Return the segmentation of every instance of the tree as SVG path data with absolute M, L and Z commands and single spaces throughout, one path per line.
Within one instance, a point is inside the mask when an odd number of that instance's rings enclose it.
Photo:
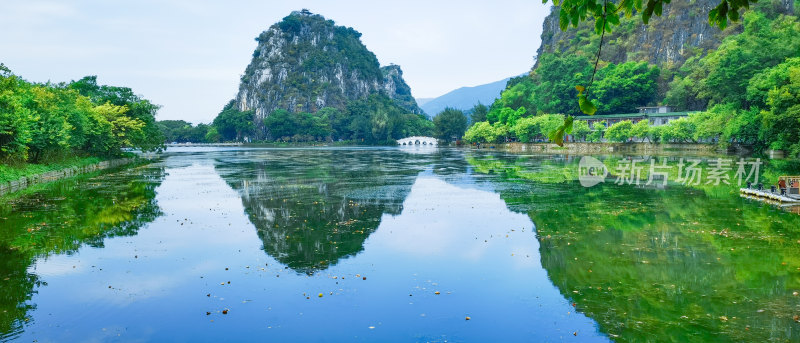
M 25 161 L 28 157 L 28 145 L 31 141 L 31 127 L 33 124 L 33 117 L 28 109 L 23 104 L 21 95 L 23 92 L 22 87 L 25 83 L 20 81 L 17 77 L 9 73 L 5 75 L 0 74 L 0 160 Z M 5 67 L 0 63 L 0 67 Z
M 585 141 L 588 135 L 592 131 L 589 127 L 588 122 L 584 120 L 578 120 L 574 122 L 572 132 L 574 139 L 578 140 Z
M 0 160 L 5 161 L 46 163 L 74 155 L 115 156 L 121 154 L 121 148 L 133 148 L 145 151 L 156 150 L 163 146 L 163 138 L 154 119 L 158 106 L 136 96 L 130 88 L 98 85 L 95 77 L 88 77 L 66 84 L 37 84 L 28 82 L 14 75 L 4 66 L 0 64 Z
M 117 106 L 126 106 L 128 110 L 123 115 L 133 120 L 137 120 L 143 124 L 142 128 L 131 133 L 128 138 L 131 144 L 130 148 L 136 148 L 146 151 L 153 151 L 162 149 L 165 141 L 158 126 L 156 125 L 155 116 L 160 106 L 152 103 L 148 100 L 136 95 L 131 88 L 103 85 L 97 84 L 96 76 L 87 76 L 77 81 L 73 81 L 66 86 L 68 89 L 75 90 L 81 95 L 89 98 L 94 103 L 99 105 L 107 103 Z
M 530 93 L 531 111 L 535 112 L 572 114 L 577 113 L 579 109 L 574 106 L 574 100 L 579 94 L 574 85 L 585 82 L 592 72 L 592 66 L 586 57 L 576 55 L 560 56 L 553 54 L 545 54 L 539 57 L 539 67 L 534 71 L 532 80 L 534 84 Z
M 28 106 L 34 118 L 31 128 L 31 140 L 29 144 L 28 143 L 31 161 L 38 162 L 46 158 L 53 157 L 67 152 L 69 147 L 70 133 L 72 127 L 68 122 L 66 117 L 59 113 L 55 101 L 55 93 L 47 87 L 43 86 L 34 86 L 31 90 L 32 98 Z
M 395 126 L 396 133 L 394 135 L 395 138 L 402 138 L 412 136 L 433 136 L 435 129 L 434 123 L 430 120 L 425 115 L 421 114 L 406 113 L 398 117 L 400 123 Z
M 736 112 L 735 106 L 731 104 L 723 105 L 714 106 L 711 110 L 702 112 L 689 114 L 689 120 L 695 128 L 693 139 L 697 140 L 718 139 L 722 134 L 726 125 L 731 119 L 732 115 Z
M 296 133 L 295 129 L 297 125 L 293 115 L 289 112 L 283 109 L 279 109 L 274 111 L 264 119 L 264 125 L 268 135 L 274 139 L 280 139 L 283 137 L 288 137 L 292 136 Z M 225 136 L 221 131 L 220 133 L 224 138 Z
M 659 67 L 651 66 L 646 62 L 628 62 L 617 65 L 611 64 L 599 71 L 591 95 L 597 99 L 597 114 L 630 113 L 636 112 L 637 107 L 644 106 L 654 101 L 657 93 L 657 82 L 660 72 Z
M 111 130 L 111 134 L 114 138 L 110 146 L 110 150 L 115 150 L 124 147 L 130 147 L 135 146 L 135 141 L 140 137 L 146 124 L 137 118 L 131 118 L 125 114 L 130 110 L 125 106 L 118 106 L 108 103 L 95 107 L 95 111 L 110 124 Z
M 541 133 L 538 121 L 532 117 L 522 118 L 512 127 L 510 131 L 518 138 L 520 142 L 532 142 L 535 137 Z
M 205 136 L 205 137 L 206 142 L 213 143 L 220 142 L 221 138 L 221 136 L 217 130 L 217 128 L 213 126 L 210 126 Z
M 232 99 L 223 109 L 214 120 L 213 124 L 217 129 L 223 140 L 232 141 L 242 141 L 245 137 L 255 134 L 255 126 L 253 122 L 253 111 L 240 111 L 235 107 L 235 103 Z
M 793 58 L 763 73 L 753 83 L 764 85 L 771 83 L 773 87 L 767 92 L 766 101 L 767 108 L 760 113 L 763 117 L 761 138 L 769 144 L 770 149 L 780 149 L 789 150 L 792 155 L 797 156 L 800 152 L 800 58 Z
M 666 100 L 669 104 L 678 105 L 680 109 L 703 110 L 716 104 L 732 103 L 744 109 L 754 106 L 764 108 L 767 90 L 762 87 L 771 81 L 760 76 L 765 70 L 784 62 L 787 58 L 800 56 L 800 21 L 794 16 L 780 16 L 772 20 L 759 12 L 750 12 L 745 15 L 744 30 L 741 34 L 726 37 L 718 48 L 702 58 L 689 58 L 670 85 Z
M 650 125 L 649 120 L 645 119 L 646 120 L 640 120 L 633 125 L 631 129 L 631 136 L 636 137 L 641 139 L 645 139 L 652 140 L 651 128 Z
M 447 108 L 436 116 L 433 121 L 435 129 L 435 137 L 441 140 L 448 142 L 454 139 L 458 139 L 463 136 L 467 127 L 467 118 L 461 110 L 451 108 Z
M 609 141 L 616 142 L 627 142 L 632 137 L 633 137 L 632 133 L 633 123 L 629 120 L 625 120 L 616 123 L 610 126 L 606 131 L 605 136 Z
M 678 142 L 683 142 L 694 141 L 696 130 L 694 123 L 685 117 L 684 117 L 670 121 L 668 124 L 664 125 L 660 134 L 662 141 L 667 142 L 675 141 Z
M 471 110 L 470 117 L 470 125 L 487 120 L 488 107 L 478 102 Z
M 474 143 L 482 142 L 487 143 L 493 143 L 497 142 L 506 135 L 508 130 L 505 125 L 497 124 L 493 125 L 486 121 L 477 123 L 468 129 L 464 134 L 464 138 L 467 142 Z
M 603 137 L 603 134 L 606 129 L 606 122 L 604 121 L 599 121 L 592 124 L 593 131 L 587 135 L 587 140 L 590 142 L 601 142 Z
M 194 126 L 190 123 L 183 120 L 165 120 L 163 121 L 158 121 L 157 124 L 164 137 L 166 142 L 176 142 L 183 143 L 188 142 L 197 143 L 206 142 L 206 135 L 208 132 L 210 126 L 202 123 Z

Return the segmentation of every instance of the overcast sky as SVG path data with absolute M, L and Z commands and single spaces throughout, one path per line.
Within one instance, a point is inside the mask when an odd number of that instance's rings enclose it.
M 436 97 L 459 87 L 480 85 L 523 73 L 531 68 L 540 40 L 543 19 L 550 9 L 539 0 L 520 0 L 466 1 L 413 0 L 385 2 L 374 0 L 333 1 L 329 0 L 306 1 L 274 0 L 247 1 L 155 0 L 117 1 L 102 0 L 88 1 L 0 0 L 0 60 L 16 74 L 35 82 L 76 80 L 86 75 L 97 75 L 99 83 L 131 87 L 137 93 L 163 106 L 156 119 L 182 119 L 195 123 L 211 121 L 226 102 L 236 95 L 239 79 L 251 58 L 257 35 L 294 10 L 305 8 L 361 32 L 364 44 L 377 55 L 382 66 L 392 63 L 400 65 L 415 97 Z

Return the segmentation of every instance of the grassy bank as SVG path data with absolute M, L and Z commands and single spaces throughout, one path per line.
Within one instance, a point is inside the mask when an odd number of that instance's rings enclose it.
M 24 177 L 65 169 L 73 167 L 81 167 L 98 163 L 106 159 L 97 157 L 69 157 L 40 164 L 27 163 L 13 164 L 0 164 L 0 183 L 14 181 Z

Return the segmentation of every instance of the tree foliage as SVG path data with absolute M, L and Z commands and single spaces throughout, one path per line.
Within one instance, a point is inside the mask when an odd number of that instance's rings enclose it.
M 487 120 L 487 115 L 489 108 L 485 105 L 478 103 L 470 110 L 470 119 L 469 124 L 471 125 L 483 121 Z
M 794 16 L 780 16 L 770 20 L 765 14 L 758 11 L 751 11 L 745 16 L 743 33 L 726 37 L 718 49 L 701 58 L 691 58 L 686 62 L 670 85 L 665 101 L 681 109 L 696 110 L 703 110 L 716 104 L 731 103 L 745 109 L 755 106 L 763 108 L 766 100 L 766 92 L 758 83 L 770 82 L 764 79 L 757 80 L 751 85 L 751 80 L 758 74 L 769 68 L 777 65 L 792 57 L 800 57 L 800 21 Z
M 250 136 L 254 133 L 255 129 L 253 118 L 253 111 L 240 111 L 235 107 L 235 103 L 232 99 L 223 109 L 214 120 L 213 124 L 216 128 L 222 139 L 228 141 L 241 141 Z
M 433 135 L 434 125 L 425 115 L 409 113 L 384 94 L 374 94 L 364 98 L 350 101 L 345 109 L 326 107 L 314 112 L 293 112 L 283 109 L 275 110 L 263 119 L 264 136 L 271 141 L 297 142 L 328 141 L 348 141 L 367 144 L 386 144 L 405 137 L 417 135 Z M 225 134 L 215 119 L 214 126 L 224 140 L 237 140 Z M 249 121 L 254 119 L 248 114 Z
M 508 131 L 506 125 L 497 124 L 493 125 L 486 121 L 482 122 L 478 122 L 466 131 L 464 137 L 465 141 L 472 143 L 494 143 L 498 142 L 507 135 Z
M 148 151 L 160 149 L 163 145 L 163 137 L 155 123 L 155 116 L 158 106 L 136 95 L 130 88 L 98 85 L 93 75 L 67 84 L 39 84 L 28 82 L 13 74 L 0 64 L 0 160 L 22 162 L 40 162 L 75 154 L 82 155 L 110 156 L 119 155 L 124 147 Z
M 660 72 L 659 68 L 643 62 L 628 62 L 617 65 L 610 64 L 598 71 L 597 79 L 591 92 L 591 96 L 596 98 L 597 114 L 630 113 L 636 112 L 636 108 L 653 103 L 657 94 L 657 82 Z
M 612 125 L 606 130 L 605 134 L 605 138 L 613 142 L 626 142 L 630 140 L 633 136 L 632 132 L 633 128 L 633 123 L 629 120 L 625 120 L 616 123 Z
M 433 120 L 435 131 L 435 137 L 441 140 L 448 142 L 460 139 L 465 133 L 467 126 L 467 118 L 461 110 L 451 108 L 447 108 L 437 115 Z
M 170 142 L 185 143 L 189 142 L 194 143 L 200 143 L 207 142 L 206 137 L 209 131 L 210 126 L 202 123 L 194 126 L 190 123 L 183 120 L 166 120 L 162 121 L 158 121 L 157 124 L 165 138 L 165 142 Z

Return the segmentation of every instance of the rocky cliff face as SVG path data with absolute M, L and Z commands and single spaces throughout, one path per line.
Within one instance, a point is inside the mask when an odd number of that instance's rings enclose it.
M 406 83 L 402 77 L 403 73 L 400 66 L 392 64 L 391 65 L 383 67 L 381 69 L 383 77 L 383 91 L 391 97 L 397 105 L 416 114 L 421 114 L 422 112 L 411 92 L 411 88 Z
M 712 8 L 719 4 L 719 0 L 693 0 L 674 2 L 665 5 L 662 16 L 653 16 L 648 25 L 642 25 L 640 16 L 635 15 L 631 18 L 623 18 L 619 27 L 605 37 L 601 60 L 617 63 L 633 60 L 638 61 L 643 60 L 669 69 L 679 67 L 689 57 L 717 47 L 725 36 L 741 32 L 741 23 L 733 23 L 723 31 L 708 24 L 707 15 Z M 597 38 L 593 33 L 594 21 L 584 22 L 577 28 L 570 27 L 566 32 L 559 29 L 559 7 L 554 6 L 545 21 L 541 38 L 542 42 L 537 54 L 548 53 L 575 53 L 593 56 L 597 51 Z M 789 14 L 793 13 L 793 0 L 774 0 L 766 4 L 759 4 L 761 10 Z
M 332 21 L 304 10 L 294 12 L 259 35 L 256 39 L 258 45 L 253 54 L 253 59 L 245 70 L 235 102 L 240 111 L 253 110 L 255 114 L 255 122 L 259 123 L 275 109 L 284 109 L 294 112 L 314 112 L 324 107 L 344 108 L 349 100 L 359 99 L 378 92 L 383 92 L 410 112 L 422 113 L 411 95 L 409 87 L 402 78 L 400 67 L 393 65 L 381 68 L 377 59 L 360 41 L 361 34 L 352 28 L 337 26 Z

